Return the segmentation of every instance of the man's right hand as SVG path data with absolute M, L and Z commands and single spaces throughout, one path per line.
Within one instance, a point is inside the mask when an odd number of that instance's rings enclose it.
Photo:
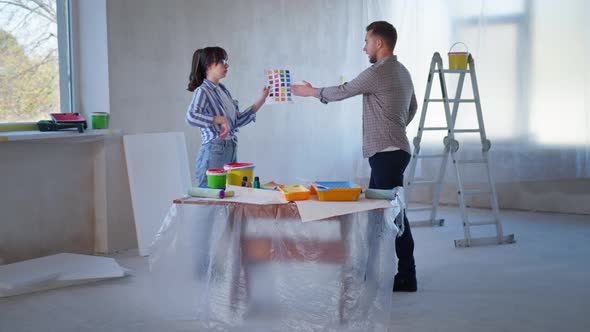
M 218 138 L 223 139 L 228 135 L 229 131 L 229 128 L 226 117 L 224 116 L 214 116 L 213 123 L 219 125 L 221 125 L 221 131 Z
M 303 80 L 304 84 L 299 85 L 295 84 L 291 85 L 291 89 L 292 93 L 296 96 L 306 97 L 315 96 L 317 93 L 316 88 L 315 88 L 308 82 Z

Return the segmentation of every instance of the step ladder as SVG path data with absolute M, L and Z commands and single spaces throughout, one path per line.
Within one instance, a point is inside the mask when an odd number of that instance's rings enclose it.
M 427 220 L 411 222 L 412 226 L 443 226 L 445 219 L 436 219 L 439 205 L 443 181 L 449 156 L 455 169 L 458 198 L 464 232 L 464 239 L 455 241 L 455 247 L 465 247 L 481 245 L 511 243 L 515 242 L 514 234 L 504 235 L 500 219 L 498 202 L 494 183 L 490 172 L 489 161 L 489 151 L 492 143 L 487 139 L 485 131 L 473 57 L 469 54 L 468 61 L 468 70 L 458 70 L 444 69 L 441 55 L 437 51 L 433 56 L 430 67 L 425 96 L 422 108 L 417 136 L 413 140 L 414 149 L 410 163 L 406 187 L 406 201 L 409 202 L 413 189 L 418 186 L 434 185 L 432 205 L 424 207 L 407 208 L 407 212 L 422 211 L 430 211 L 430 216 Z M 456 133 L 479 134 L 482 147 L 482 158 L 468 160 L 458 159 L 457 153 L 460 146 L 455 137 Z M 488 187 L 483 190 L 465 190 L 460 169 L 474 164 L 483 165 L 487 174 Z M 489 195 L 493 216 L 488 220 L 473 220 L 468 216 L 465 198 L 474 195 Z M 442 153 L 426 155 L 421 154 L 420 145 L 424 131 L 439 131 L 447 133 L 443 140 L 444 146 Z M 474 103 L 477 116 L 478 128 L 460 129 L 455 128 L 459 104 Z M 434 179 L 415 181 L 417 162 L 423 159 L 441 159 L 438 175 Z M 446 122 L 446 127 L 425 127 L 425 121 L 429 103 L 443 103 Z M 473 238 L 471 234 L 471 226 L 495 225 L 497 236 L 481 238 Z M 453 99 L 449 99 L 446 86 L 445 74 L 459 74 L 457 88 Z M 465 78 L 469 74 L 473 91 L 473 99 L 461 99 Z M 435 99 L 430 98 L 433 81 L 437 73 L 443 98 Z

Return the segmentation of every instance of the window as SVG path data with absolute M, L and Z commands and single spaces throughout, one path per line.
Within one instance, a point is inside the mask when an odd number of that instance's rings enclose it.
M 457 14 L 453 17 L 452 32 L 453 40 L 465 41 L 470 47 L 478 51 L 474 59 L 477 70 L 478 81 L 487 134 L 497 140 L 509 140 L 530 137 L 530 107 L 529 103 L 530 85 L 528 64 L 530 63 L 530 43 L 528 19 L 531 4 L 527 0 L 465 1 L 454 1 L 450 11 Z M 457 128 L 473 126 L 475 116 L 475 112 L 460 112 L 457 122 Z M 470 83 L 466 80 L 469 88 L 471 91 Z M 473 115 L 470 118 L 465 113 Z M 503 119 L 497 122 L 493 119 Z
M 6 0 L 0 2 L 0 123 L 31 122 L 49 118 L 49 113 L 71 112 L 71 101 L 69 16 L 70 0 Z
M 560 2 L 525 0 L 485 0 L 479 1 L 455 0 L 450 8 L 453 15 L 452 32 L 453 40 L 464 40 L 477 51 L 476 63 L 487 133 L 495 139 L 547 147 L 585 146 L 589 143 L 588 125 L 587 98 L 584 85 L 586 81 L 588 39 L 585 7 L 587 2 L 580 0 Z

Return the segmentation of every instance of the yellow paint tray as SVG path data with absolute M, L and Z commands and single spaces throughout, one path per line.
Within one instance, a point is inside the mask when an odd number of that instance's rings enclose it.
M 278 190 L 282 192 L 284 196 L 287 201 L 305 200 L 309 199 L 310 195 L 310 191 L 308 189 L 301 185 L 284 185 L 278 187 Z
M 360 186 L 351 182 L 316 182 L 311 185 L 311 189 L 312 193 L 317 192 L 318 200 L 323 201 L 356 201 L 360 194 L 361 190 Z

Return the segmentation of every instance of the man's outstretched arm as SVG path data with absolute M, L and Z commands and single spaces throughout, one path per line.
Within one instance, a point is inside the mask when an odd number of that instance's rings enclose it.
M 297 96 L 308 97 L 312 96 L 320 99 L 321 102 L 326 103 L 334 101 L 338 101 L 361 94 L 375 92 L 377 88 L 377 80 L 375 76 L 375 73 L 372 68 L 368 68 L 351 81 L 338 86 L 319 88 L 314 88 L 309 82 L 303 81 L 304 84 L 291 86 L 292 93 Z

